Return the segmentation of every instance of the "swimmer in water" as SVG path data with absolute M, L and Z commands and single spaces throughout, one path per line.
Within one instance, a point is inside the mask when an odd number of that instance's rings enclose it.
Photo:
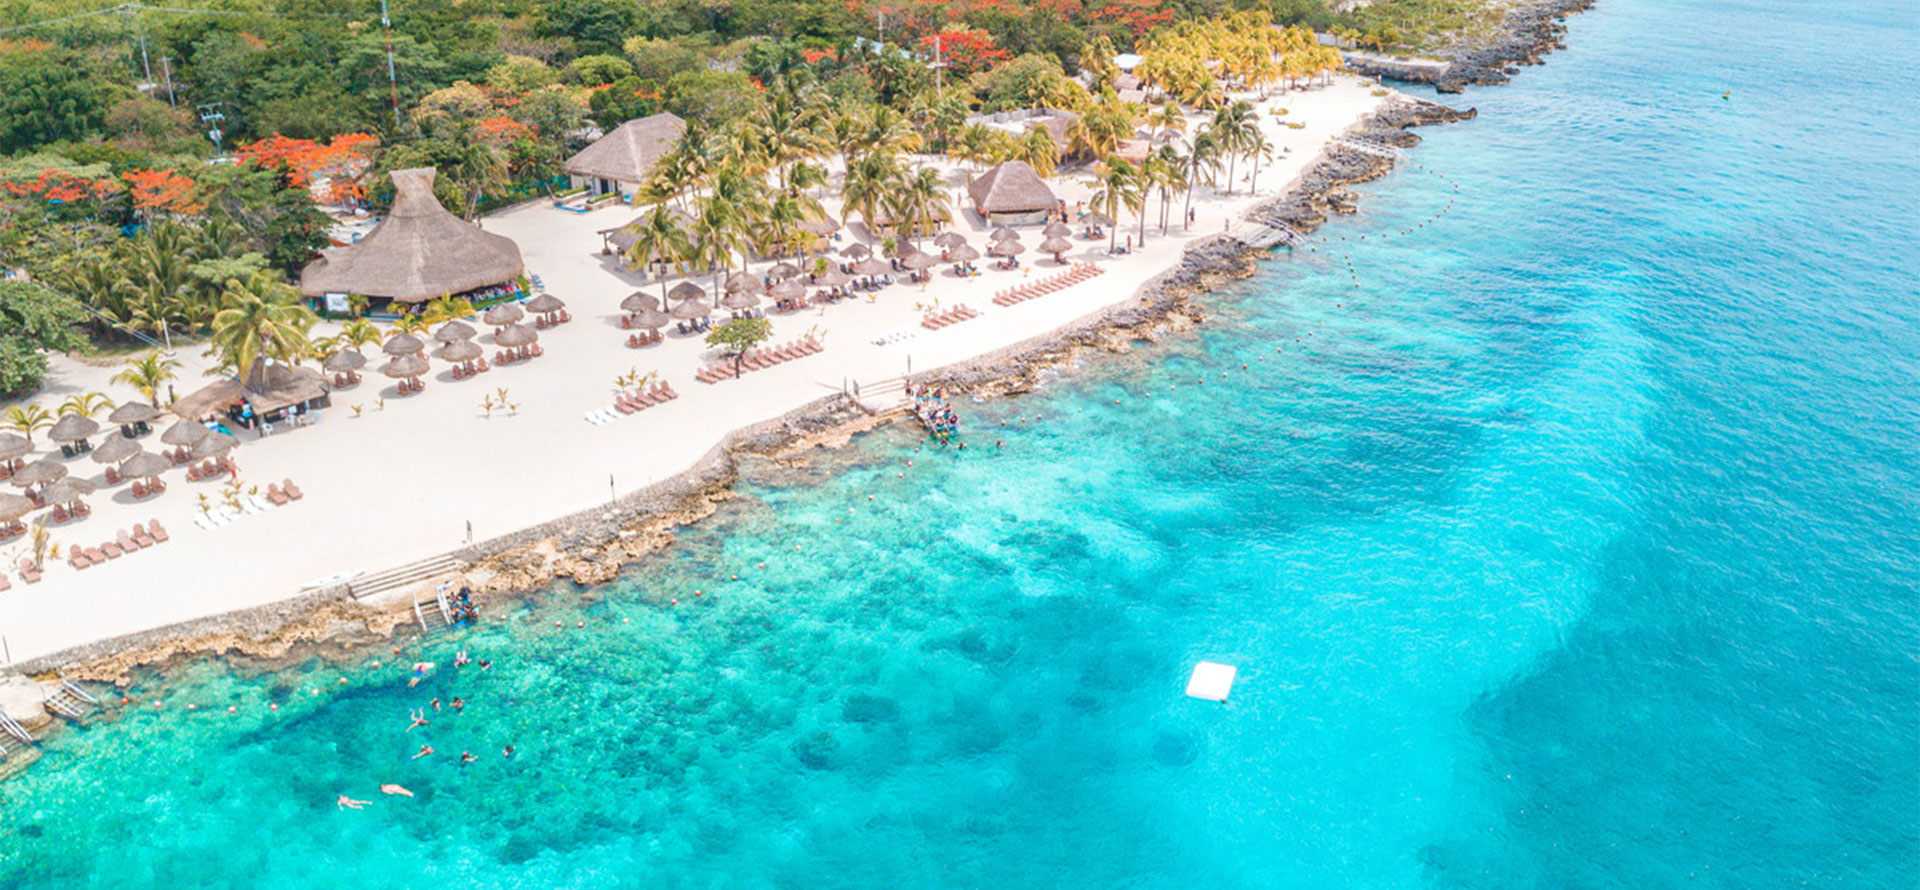
M 414 728 L 427 725 L 430 723 L 424 715 L 424 709 L 417 709 L 409 713 L 412 721 L 406 731 L 410 732 Z
M 420 749 L 411 759 L 416 760 L 434 754 L 435 750 L 431 746 L 423 744 Z
M 441 701 L 436 696 L 430 700 L 431 707 L 437 712 L 441 710 Z
M 509 744 L 504 747 L 502 753 L 504 758 L 511 758 L 514 754 L 516 749 L 515 746 Z
M 358 810 L 362 808 L 371 801 L 356 800 L 345 794 L 340 794 L 337 800 L 337 809 L 349 809 Z
M 465 702 L 463 698 L 455 697 L 450 704 L 455 711 L 460 711 L 464 708 Z

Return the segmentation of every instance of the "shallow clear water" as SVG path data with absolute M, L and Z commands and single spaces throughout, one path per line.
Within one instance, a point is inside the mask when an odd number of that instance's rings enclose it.
M 1913 14 L 1896 7 L 1612 0 L 1574 22 L 1572 47 L 1507 87 L 1470 93 L 1480 120 L 1426 131 L 1410 167 L 1368 187 L 1363 213 L 1213 300 L 1218 319 L 1195 336 L 1061 376 L 1045 395 L 965 408 L 970 449 L 939 454 L 892 430 L 804 469 L 758 473 L 721 516 L 606 588 L 558 590 L 428 654 L 445 665 L 457 646 L 494 661 L 405 690 L 394 658 L 268 672 L 205 663 L 139 684 L 140 704 L 49 741 L 41 764 L 0 788 L 0 887 L 812 887 L 1904 887 L 1920 879 L 1920 667 L 1915 280 L 1912 75 L 1844 70 L 1913 46 Z M 1226 707 L 1183 698 L 1185 673 L 1201 658 L 1238 664 L 1241 679 Z M 435 696 L 472 702 L 409 734 L 407 712 Z M 335 810 L 339 792 L 374 801 L 359 813 Z

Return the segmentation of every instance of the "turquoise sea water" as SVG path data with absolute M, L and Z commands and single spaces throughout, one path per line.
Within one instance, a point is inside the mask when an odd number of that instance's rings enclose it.
M 803 468 L 759 471 L 722 515 L 612 586 L 554 591 L 430 652 L 445 667 L 457 646 L 494 661 L 406 689 L 386 652 L 271 672 L 207 663 L 141 682 L 136 705 L 48 741 L 43 762 L 0 788 L 0 888 L 268 888 L 1389 888 L 1912 887 L 1920 877 L 1920 590 L 1920 406 L 1914 78 L 1876 67 L 1915 45 L 1914 12 L 1899 5 L 1606 0 L 1574 23 L 1570 48 L 1508 86 L 1451 98 L 1481 107 L 1478 121 L 1427 130 L 1410 167 L 1365 188 L 1364 211 L 1213 300 L 1218 320 L 1189 338 L 1062 375 L 1044 395 L 964 408 L 970 449 L 938 454 L 893 430 Z M 1187 670 L 1204 658 L 1241 668 L 1231 704 L 1183 698 Z M 407 733 L 408 712 L 434 696 L 471 702 Z M 337 811 L 342 791 L 373 804 Z

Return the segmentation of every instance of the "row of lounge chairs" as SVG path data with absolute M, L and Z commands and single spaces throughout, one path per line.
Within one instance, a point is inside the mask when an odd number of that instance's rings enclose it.
M 524 361 L 544 354 L 544 350 L 538 343 L 514 349 L 497 351 L 494 361 L 495 365 L 506 365 L 518 361 Z
M 1092 263 L 1082 263 L 1069 270 L 1038 281 L 1025 284 L 996 294 L 993 301 L 996 305 L 1007 306 L 1041 296 L 1072 286 L 1102 273 L 1105 269 Z
M 629 348 L 638 348 L 663 342 L 663 335 L 657 330 L 649 330 L 630 335 L 625 343 Z
M 969 306 L 961 305 L 939 313 L 928 313 L 924 315 L 921 324 L 923 328 L 934 330 L 978 317 L 980 313 Z
M 623 414 L 631 414 L 667 402 L 679 396 L 668 383 L 663 381 L 648 387 L 635 389 L 630 392 L 622 392 L 614 399 L 614 408 Z
M 120 530 L 114 540 L 104 542 L 96 546 L 83 548 L 76 545 L 70 548 L 68 562 L 74 569 L 83 569 L 169 540 L 169 535 L 157 520 L 152 520 L 146 528 L 137 523 L 129 530 Z
M 415 392 L 423 391 L 425 387 L 425 382 L 416 378 L 417 379 L 403 379 L 398 383 L 397 388 L 398 392 L 403 395 Z
M 66 504 L 55 504 L 49 513 L 47 519 L 50 523 L 56 524 L 90 515 L 92 508 L 83 502 L 75 502 L 70 507 Z
M 535 327 L 543 329 L 572 321 L 571 315 L 566 310 L 562 309 L 550 316 L 541 316 L 535 319 Z
M 163 480 L 155 478 L 150 484 L 143 480 L 135 480 L 131 486 L 131 493 L 136 500 L 160 494 L 167 490 L 167 485 Z
M 454 365 L 451 371 L 453 378 L 457 380 L 489 371 L 491 367 L 484 358 L 474 359 L 471 366 L 464 364 Z
M 696 378 L 703 382 L 714 383 L 737 376 L 744 372 L 762 369 L 817 353 L 823 348 L 811 337 L 780 346 L 751 350 L 737 361 L 729 359 L 702 368 L 696 372 Z
M 236 471 L 229 458 L 223 457 L 215 459 L 208 459 L 202 463 L 189 466 L 186 474 L 189 481 L 198 481 L 232 473 Z
M 353 385 L 361 382 L 361 376 L 353 372 L 341 372 L 333 375 L 333 385 L 337 388 L 342 388 Z

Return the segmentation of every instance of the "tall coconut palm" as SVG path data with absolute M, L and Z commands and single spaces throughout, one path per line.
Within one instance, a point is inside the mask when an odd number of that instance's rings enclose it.
M 903 174 L 892 187 L 890 206 L 896 223 L 908 226 L 917 248 L 921 237 L 932 233 L 938 222 L 950 218 L 949 199 L 944 182 L 937 171 L 931 168 L 921 167 L 910 173 Z
M 1243 148 L 1244 153 L 1248 156 L 1252 167 L 1250 175 L 1250 191 L 1257 191 L 1257 182 L 1261 161 L 1272 161 L 1274 145 L 1259 127 L 1255 126 L 1249 129 Z
M 1183 135 L 1187 128 L 1187 117 L 1178 104 L 1171 102 L 1166 102 L 1148 114 L 1145 122 L 1156 138 L 1166 135 Z
M 1190 227 L 1192 193 L 1203 176 L 1210 182 L 1219 168 L 1220 142 L 1210 127 L 1203 127 L 1195 133 L 1182 157 L 1182 165 L 1186 180 L 1185 197 L 1183 208 L 1183 228 Z
M 1044 178 L 1052 176 L 1057 169 L 1059 158 L 1058 148 L 1053 139 L 1050 131 L 1043 127 L 1033 127 L 1014 142 L 1013 157 L 1026 163 L 1040 176 Z
M 220 366 L 241 374 L 247 373 L 256 359 L 262 357 L 281 362 L 291 362 L 304 352 L 309 330 L 316 320 L 312 312 L 299 304 L 297 292 L 270 271 L 258 271 L 244 281 L 230 279 L 222 296 L 221 310 L 214 315 L 208 354 L 220 358 Z
M 63 416 L 71 414 L 89 418 L 113 406 L 112 399 L 104 393 L 98 392 L 71 395 L 58 406 L 57 412 Z
M 1162 234 L 1166 234 L 1168 227 L 1167 213 L 1172 193 L 1185 191 L 1186 185 L 1182 159 L 1177 149 L 1171 145 L 1162 145 L 1146 158 L 1143 165 L 1148 173 L 1151 186 L 1160 196 L 1159 228 Z
M 843 211 L 848 217 L 857 212 L 871 225 L 880 215 L 893 184 L 897 182 L 903 170 L 898 155 L 885 151 L 871 151 L 858 155 L 847 171 L 842 187 Z
M 384 337 L 378 327 L 365 318 L 357 318 L 344 323 L 339 339 L 357 349 L 382 342 Z
M 668 266 L 683 265 L 691 258 L 692 250 L 689 236 L 676 217 L 664 204 L 656 204 L 653 209 L 639 219 L 630 230 L 636 238 L 625 254 L 628 263 L 642 265 L 651 271 L 654 266 Z M 660 282 L 664 301 L 667 275 L 661 273 Z
M 54 416 L 43 407 L 33 402 L 25 405 L 17 405 L 7 408 L 2 416 L 5 427 L 19 432 L 31 443 L 34 432 L 51 426 L 55 421 Z
M 109 381 L 131 385 L 154 407 L 158 408 L 157 393 L 166 383 L 176 378 L 181 362 L 154 351 L 129 360 L 126 367 L 112 376 Z
M 1227 194 L 1232 195 L 1235 186 L 1234 170 L 1237 157 L 1246 150 L 1251 134 L 1259 130 L 1250 104 L 1241 100 L 1224 106 L 1216 111 L 1211 122 L 1211 131 L 1227 159 Z
M 1135 165 L 1114 155 L 1095 168 L 1095 177 L 1089 184 L 1094 190 L 1089 203 L 1105 210 L 1106 215 L 1115 221 L 1110 234 L 1110 253 L 1117 247 L 1117 234 L 1119 226 L 1119 211 L 1122 206 L 1132 209 L 1140 207 L 1144 199 L 1138 183 L 1138 175 Z

